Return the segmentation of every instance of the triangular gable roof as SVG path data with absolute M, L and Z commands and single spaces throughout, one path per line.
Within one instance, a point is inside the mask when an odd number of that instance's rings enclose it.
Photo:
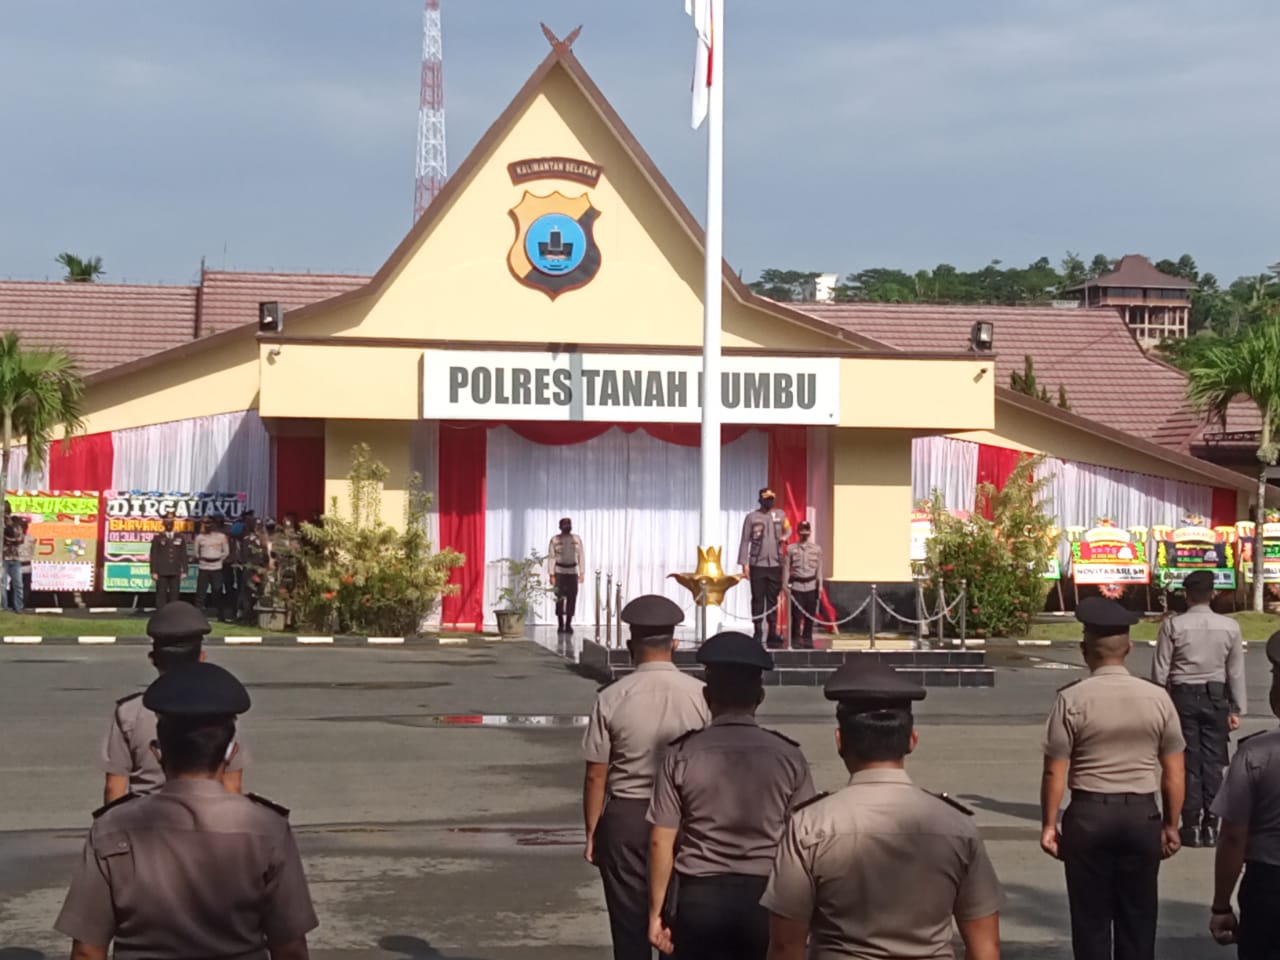
M 563 69 L 662 198 L 699 250 L 705 250 L 705 231 L 574 54 L 569 43 L 553 41 L 550 52 L 448 180 L 440 192 L 365 287 L 289 312 L 287 322 L 291 326 L 341 306 L 382 293 L 427 234 L 440 222 L 456 196 L 466 189 L 474 173 L 535 98 L 553 69 Z M 844 342 L 856 349 L 884 352 L 884 345 L 754 293 L 725 260 L 722 264 L 722 278 L 736 299 L 771 315 Z

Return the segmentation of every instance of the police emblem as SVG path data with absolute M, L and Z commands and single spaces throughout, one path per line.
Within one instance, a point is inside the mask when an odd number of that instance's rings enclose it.
M 585 193 L 575 198 L 567 197 L 557 191 L 547 196 L 537 196 L 526 191 L 519 204 L 509 211 L 516 226 L 516 237 L 508 256 L 509 267 L 519 282 L 545 293 L 553 300 L 562 293 L 584 286 L 594 278 L 601 266 L 601 255 L 593 236 L 593 225 L 599 214 Z

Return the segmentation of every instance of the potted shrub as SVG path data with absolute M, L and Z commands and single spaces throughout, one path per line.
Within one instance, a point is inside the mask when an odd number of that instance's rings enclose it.
M 536 600 L 547 594 L 554 592 L 554 588 L 547 586 L 544 581 L 545 556 L 532 549 L 527 558 L 521 559 L 505 558 L 501 561 L 507 565 L 508 575 L 507 584 L 499 591 L 498 604 L 494 611 L 500 636 L 504 638 L 518 638 L 524 636 L 526 623 Z

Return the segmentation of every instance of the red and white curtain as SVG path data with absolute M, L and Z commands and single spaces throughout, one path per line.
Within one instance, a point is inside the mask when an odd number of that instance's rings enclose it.
M 1071 526 L 1092 527 L 1099 518 L 1111 519 L 1123 526 L 1181 525 L 1190 513 L 1210 518 L 1214 525 L 1235 523 L 1235 491 L 1092 464 L 1047 457 L 1039 475 L 1049 478 L 1045 489 L 1046 505 L 1061 530 Z M 1001 490 L 1016 466 L 1028 454 L 1012 449 L 942 437 L 929 437 L 913 440 L 913 496 L 916 501 L 928 499 L 934 490 L 940 490 L 949 509 L 974 510 L 977 484 L 989 481 Z
M 135 490 L 175 492 L 216 491 L 246 492 L 250 506 L 263 514 L 274 509 L 271 440 L 255 410 L 167 422 L 138 428 L 76 436 L 66 446 L 61 440 L 50 445 L 46 467 L 38 476 L 25 474 L 26 451 L 22 446 L 14 449 L 7 478 L 7 489 L 89 490 Z

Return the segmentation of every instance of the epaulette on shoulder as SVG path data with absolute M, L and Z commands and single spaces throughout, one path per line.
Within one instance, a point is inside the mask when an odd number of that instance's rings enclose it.
M 821 792 L 802 802 L 794 807 L 791 812 L 794 813 L 812 805 L 823 799 L 827 798 L 830 794 L 826 792 Z
M 700 728 L 687 731 L 676 738 L 669 743 L 669 746 L 676 746 L 682 744 L 692 737 L 706 729 L 704 728 Z
M 246 795 L 249 800 L 266 807 L 283 817 L 287 818 L 291 812 L 288 808 L 258 794 L 254 793 L 250 793 Z
M 781 739 L 792 746 L 799 747 L 799 743 L 794 740 L 775 730 L 767 728 L 760 728 L 773 735 Z
M 116 706 L 121 706 L 127 703 L 143 696 L 143 692 L 137 692 L 118 699 L 116 702 Z
M 1077 685 L 1082 682 L 1085 678 L 1082 677 L 1068 683 L 1063 686 L 1058 688 L 1059 693 Z
M 93 811 L 92 818 L 96 820 L 108 811 L 129 801 L 135 799 L 138 795 L 132 793 L 128 793 L 108 803 Z
M 944 792 L 938 793 L 926 790 L 925 792 L 949 805 L 967 816 L 973 816 L 975 811 Z

